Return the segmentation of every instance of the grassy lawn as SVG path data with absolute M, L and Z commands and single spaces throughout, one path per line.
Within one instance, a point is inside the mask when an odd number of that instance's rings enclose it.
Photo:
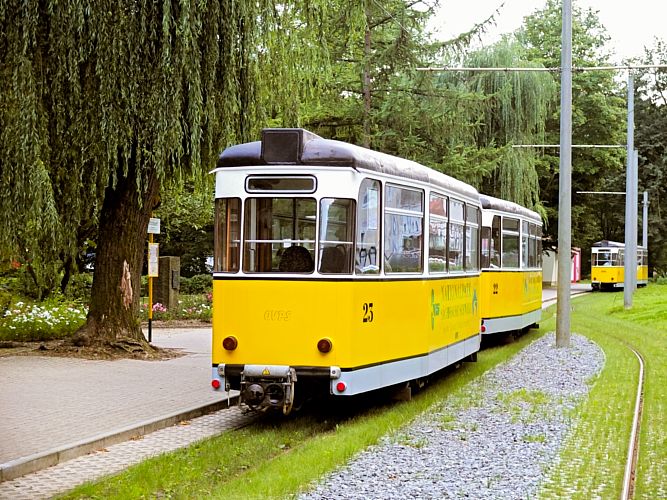
M 470 363 L 442 378 L 414 397 L 412 401 L 373 408 L 350 417 L 301 416 L 278 422 L 270 421 L 208 440 L 186 449 L 151 459 L 103 481 L 77 488 L 66 498 L 127 498 L 150 497 L 186 498 L 282 498 L 291 496 L 387 434 L 400 436 L 401 428 L 451 393 L 464 398 L 467 384 L 511 356 L 544 333 L 554 329 L 555 321 L 552 317 L 543 321 L 541 331 L 530 333 L 514 343 L 484 350 L 476 363 Z M 621 341 L 631 342 L 644 356 L 648 367 L 636 492 L 636 498 L 666 498 L 667 446 L 665 439 L 667 394 L 663 383 L 667 378 L 667 286 L 652 285 L 635 294 L 635 306 L 631 312 L 623 311 L 623 293 L 598 293 L 573 300 L 572 330 L 588 336 L 600 345 L 606 356 L 606 366 L 596 379 L 588 398 L 572 416 L 573 429 L 563 449 L 559 463 L 550 469 L 540 492 L 543 498 L 618 498 L 621 490 L 637 376 L 637 361 Z M 537 395 L 527 393 L 526 398 L 537 399 Z
M 623 310 L 623 292 L 598 293 L 573 300 L 572 330 L 586 335 L 600 345 L 605 352 L 606 362 L 604 369 L 596 381 L 585 404 L 579 410 L 579 417 L 561 455 L 560 463 L 550 471 L 549 479 L 542 488 L 541 496 L 545 498 L 617 498 L 621 490 L 638 378 L 638 361 L 624 344 L 629 343 L 643 355 L 646 364 L 644 406 L 640 437 L 640 449 L 635 488 L 635 498 L 667 498 L 667 444 L 665 436 L 667 427 L 667 391 L 664 384 L 667 379 L 667 285 L 652 285 L 636 292 L 631 311 Z

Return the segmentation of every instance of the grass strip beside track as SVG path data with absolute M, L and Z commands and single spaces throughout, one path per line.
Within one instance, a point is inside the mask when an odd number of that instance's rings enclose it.
M 129 498 L 152 497 L 185 498 L 283 498 L 294 494 L 336 467 L 345 463 L 358 452 L 375 443 L 385 434 L 396 432 L 434 404 L 457 391 L 465 390 L 466 384 L 511 356 L 541 335 L 541 331 L 531 333 L 511 344 L 484 350 L 477 363 L 466 363 L 459 369 L 442 378 L 417 395 L 409 402 L 374 408 L 350 418 L 299 417 L 284 421 L 280 419 L 276 422 L 266 420 L 262 423 L 201 442 L 188 448 L 151 459 L 137 465 L 118 475 L 94 484 L 84 485 L 72 491 L 66 498 Z
M 667 378 L 667 286 L 653 284 L 635 293 L 632 310 L 624 311 L 622 292 L 598 293 L 573 300 L 572 330 L 587 336 L 597 343 L 605 351 L 606 363 L 587 399 L 577 410 L 577 417 L 572 431 L 561 454 L 559 463 L 551 470 L 540 492 L 541 498 L 618 498 L 621 492 L 628 442 L 630 434 L 638 375 L 638 362 L 635 356 L 626 346 L 625 342 L 631 344 L 644 358 L 646 365 L 644 408 L 641 423 L 639 457 L 635 483 L 635 498 L 667 498 L 667 444 L 665 433 L 667 426 L 667 390 L 664 382 Z

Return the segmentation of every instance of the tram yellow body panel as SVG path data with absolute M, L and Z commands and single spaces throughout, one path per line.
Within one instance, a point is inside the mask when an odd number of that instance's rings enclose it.
M 482 296 L 482 318 L 495 318 L 522 315 L 528 312 L 541 309 L 542 293 L 542 272 L 537 270 L 531 271 L 490 271 L 484 270 L 482 274 L 481 282 Z
M 480 279 L 477 275 L 461 278 L 401 280 L 334 280 L 234 279 L 218 279 L 214 281 L 213 326 L 213 343 L 212 360 L 214 364 L 262 364 L 300 366 L 338 366 L 342 368 L 356 368 L 426 354 L 479 334 L 480 312 L 479 303 Z M 318 351 L 317 342 L 324 337 L 330 338 L 334 347 L 330 353 L 323 354 Z M 231 352 L 222 348 L 222 340 L 230 334 L 238 339 L 238 347 Z
M 591 277 L 592 282 L 595 282 L 603 284 L 623 284 L 624 280 L 624 266 L 592 266 Z M 648 282 L 648 266 L 637 266 L 637 278 L 638 282 Z

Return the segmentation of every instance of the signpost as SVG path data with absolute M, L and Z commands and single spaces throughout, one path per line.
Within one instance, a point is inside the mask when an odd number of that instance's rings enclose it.
M 153 295 L 153 278 L 158 276 L 159 248 L 159 244 L 154 242 L 154 234 L 160 234 L 160 218 L 150 218 L 147 231 L 149 235 L 148 250 L 148 343 L 152 342 Z

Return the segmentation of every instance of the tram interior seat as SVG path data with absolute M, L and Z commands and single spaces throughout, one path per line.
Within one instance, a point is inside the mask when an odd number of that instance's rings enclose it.
M 330 247 L 325 247 L 322 252 L 320 268 L 320 272 L 325 273 L 345 273 L 350 271 L 346 267 L 346 251 L 340 246 L 332 246 Z
M 279 272 L 312 272 L 314 268 L 314 261 L 309 251 L 304 246 L 294 245 L 285 249 L 281 257 L 279 264 Z

